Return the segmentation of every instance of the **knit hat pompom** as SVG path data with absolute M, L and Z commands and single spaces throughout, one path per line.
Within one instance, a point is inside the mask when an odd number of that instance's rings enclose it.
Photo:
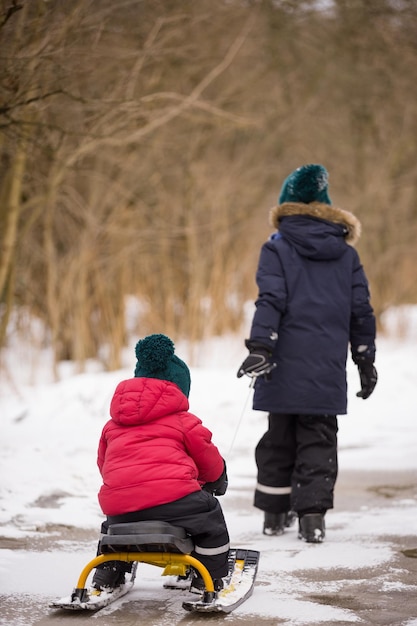
M 155 334 L 138 341 L 135 348 L 136 357 L 141 365 L 141 369 L 148 371 L 150 373 L 154 373 L 165 369 L 169 360 L 174 354 L 174 344 L 172 340 L 166 336 L 161 334 Z
M 303 203 L 320 202 L 331 205 L 331 201 L 328 195 L 328 172 L 324 166 L 317 164 L 310 164 L 299 167 L 286 178 L 282 187 L 278 201 L 279 205 L 288 202 L 299 202 Z
M 162 334 L 154 334 L 148 336 L 143 339 L 138 341 L 135 348 L 135 352 L 137 360 L 134 376 L 139 377 L 153 378 L 170 381 L 176 384 L 188 398 L 191 382 L 189 369 L 185 363 L 175 355 L 175 347 L 173 341 L 168 337 Z

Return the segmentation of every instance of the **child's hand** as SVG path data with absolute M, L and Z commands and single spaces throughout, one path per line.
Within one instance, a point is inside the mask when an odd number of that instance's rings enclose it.
M 212 482 L 208 482 L 203 485 L 202 489 L 211 493 L 215 496 L 220 496 L 225 494 L 228 486 L 228 481 L 226 464 L 224 461 L 224 469 L 221 475 L 217 480 Z

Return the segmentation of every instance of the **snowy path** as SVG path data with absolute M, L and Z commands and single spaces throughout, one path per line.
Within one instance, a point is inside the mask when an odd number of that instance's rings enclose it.
M 417 515 L 417 484 L 414 472 L 383 473 L 379 472 L 346 472 L 340 476 L 336 494 L 337 506 L 327 517 L 327 541 L 321 545 L 306 544 L 298 540 L 295 528 L 289 529 L 283 537 L 264 537 L 260 532 L 261 514 L 250 506 L 251 494 L 248 490 L 232 491 L 224 506 L 234 544 L 258 548 L 262 554 L 256 589 L 252 597 L 233 614 L 226 617 L 191 616 L 181 609 L 181 592 L 163 591 L 160 570 L 147 566 L 139 566 L 137 584 L 128 597 L 94 616 L 69 614 L 48 611 L 47 605 L 49 601 L 70 591 L 74 585 L 81 569 L 92 556 L 95 548 L 95 537 L 92 531 L 81 532 L 75 529 L 57 529 L 47 542 L 45 535 L 34 544 L 36 551 L 25 551 L 31 545 L 27 539 L 0 542 L 2 583 L 0 597 L 2 607 L 0 621 L 5 626 L 54 626 L 60 624 L 81 625 L 88 619 L 99 619 L 100 626 L 128 626 L 138 623 L 148 626 L 165 626 L 177 624 L 220 624 L 224 623 L 297 626 L 307 624 L 342 626 L 354 623 L 379 626 L 417 626 L 417 559 L 406 555 L 402 551 L 417 549 L 416 523 Z
M 253 596 L 232 615 L 224 618 L 186 615 L 176 594 L 163 590 L 160 572 L 154 568 L 140 570 L 133 593 L 109 613 L 95 617 L 49 613 L 47 603 L 72 591 L 81 569 L 95 552 L 96 539 L 102 517 L 95 498 L 100 482 L 95 462 L 98 437 L 108 415 L 109 400 L 118 381 L 131 375 L 131 368 L 113 373 L 92 372 L 76 376 L 71 373 L 56 385 L 46 379 L 33 386 L 22 383 L 21 357 L 10 369 L 20 382 L 11 387 L 4 378 L 0 382 L 2 433 L 0 440 L 0 625 L 5 626 L 48 626 L 85 624 L 86 619 L 98 619 L 101 626 L 205 624 L 243 624 L 299 626 L 344 626 L 355 623 L 372 626 L 417 626 L 417 528 L 417 439 L 415 397 L 417 382 L 415 363 L 417 334 L 410 340 L 381 340 L 378 344 L 377 363 L 379 382 L 374 394 L 365 402 L 356 398 L 358 375 L 353 363 L 348 362 L 349 414 L 339 418 L 339 472 L 334 510 L 327 514 L 327 538 L 322 546 L 301 543 L 294 528 L 281 537 L 272 538 L 261 535 L 262 515 L 252 507 L 253 489 L 257 477 L 253 450 L 266 425 L 265 415 L 251 411 L 247 381 L 236 378 L 236 363 L 240 363 L 244 350 L 220 343 L 218 353 L 203 349 L 205 361 L 192 369 L 191 408 L 213 432 L 214 440 L 227 460 L 230 486 L 222 501 L 233 544 L 262 551 L 257 585 Z

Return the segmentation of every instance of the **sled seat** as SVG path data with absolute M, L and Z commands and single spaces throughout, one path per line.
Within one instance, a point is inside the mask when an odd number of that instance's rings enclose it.
M 100 550 L 103 554 L 115 552 L 162 552 L 171 553 L 190 554 L 194 547 L 193 540 L 187 534 L 184 528 L 175 526 L 167 522 L 161 521 L 141 521 L 137 522 L 116 524 L 109 525 L 108 534 L 103 536 L 100 542 Z

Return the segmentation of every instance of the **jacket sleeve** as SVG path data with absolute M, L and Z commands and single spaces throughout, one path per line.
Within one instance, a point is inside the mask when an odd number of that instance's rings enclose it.
M 217 448 L 212 442 L 212 433 L 202 424 L 201 420 L 192 414 L 188 413 L 185 420 L 184 429 L 185 446 L 187 452 L 193 460 L 198 470 L 198 481 L 202 484 L 216 481 L 222 474 L 224 470 L 224 461 Z
M 354 361 L 360 356 L 374 361 L 376 349 L 375 347 L 376 327 L 376 322 L 374 312 L 370 302 L 370 295 L 367 277 L 361 264 L 357 253 L 355 253 L 355 261 L 353 273 L 352 290 L 352 300 L 350 326 L 350 340 L 352 357 Z
M 256 280 L 258 287 L 258 296 L 255 303 L 256 309 L 252 322 L 250 337 L 250 342 L 256 342 L 269 348 L 273 349 L 276 344 L 281 317 L 286 308 L 287 300 L 287 292 L 285 276 L 276 245 L 273 241 L 268 241 L 262 246 L 256 276 Z
M 102 470 L 104 463 L 107 446 L 105 434 L 105 429 L 103 429 L 99 442 L 97 456 L 97 463 L 100 473 L 101 474 L 102 474 Z

